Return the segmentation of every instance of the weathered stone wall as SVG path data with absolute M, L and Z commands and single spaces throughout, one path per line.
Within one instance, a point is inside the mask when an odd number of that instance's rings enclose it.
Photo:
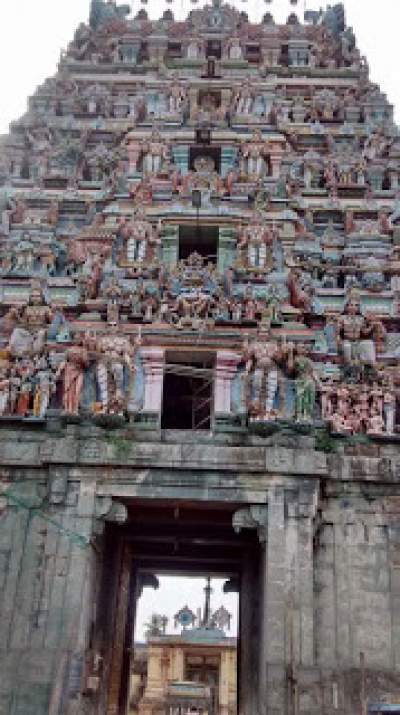
M 80 690 L 80 677 L 87 647 L 88 625 L 92 616 L 92 607 L 96 574 L 96 557 L 89 542 L 93 528 L 94 491 L 75 481 L 67 481 L 66 475 L 58 470 L 51 470 L 46 478 L 31 471 L 24 475 L 16 474 L 5 490 L 8 506 L 0 518 L 1 609 L 0 614 L 0 668 L 2 675 L 0 682 L 0 713 L 36 714 L 49 712 L 50 702 L 57 703 L 56 712 L 63 712 L 63 700 Z
M 136 497 L 228 501 L 256 508 L 244 528 L 258 528 L 262 560 L 248 569 L 242 600 L 256 612 L 246 623 L 252 636 L 245 664 L 253 693 L 243 701 L 243 715 L 254 715 L 258 700 L 259 714 L 319 713 L 349 715 L 360 712 L 362 682 L 359 653 L 365 654 L 365 693 L 372 701 L 394 697 L 400 692 L 399 664 L 400 654 L 400 486 L 397 481 L 399 459 L 395 445 L 347 446 L 340 441 L 332 454 L 316 450 L 312 439 L 288 433 L 264 439 L 223 436 L 194 444 L 189 434 L 143 437 L 129 430 L 109 432 L 90 427 L 49 425 L 46 430 L 0 431 L 0 452 L 2 456 L 0 523 L 0 714 L 11 715 L 106 712 L 105 696 L 83 697 L 85 666 L 92 653 L 98 591 L 100 587 L 104 520 L 120 520 L 119 503 Z

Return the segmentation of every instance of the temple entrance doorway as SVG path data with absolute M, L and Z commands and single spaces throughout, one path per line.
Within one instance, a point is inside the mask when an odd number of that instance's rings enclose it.
M 128 505 L 129 517 L 127 525 L 107 527 L 102 591 L 98 609 L 99 619 L 98 630 L 104 655 L 103 676 L 104 689 L 98 713 L 109 715 L 178 715 L 190 713 L 205 715 L 255 715 L 256 711 L 249 703 L 257 689 L 259 622 L 258 585 L 259 545 L 256 533 L 250 530 L 235 534 L 232 523 L 235 505 L 188 502 L 154 502 L 138 500 Z

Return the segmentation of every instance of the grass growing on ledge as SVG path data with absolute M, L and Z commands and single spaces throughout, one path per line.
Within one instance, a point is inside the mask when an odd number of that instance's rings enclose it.
M 106 438 L 107 443 L 112 446 L 115 458 L 122 460 L 126 459 L 131 454 L 132 448 L 132 444 L 131 440 L 113 435 L 108 434 Z

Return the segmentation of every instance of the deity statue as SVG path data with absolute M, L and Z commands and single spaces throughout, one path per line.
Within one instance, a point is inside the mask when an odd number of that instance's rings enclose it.
M 333 400 L 336 394 L 336 390 L 331 379 L 326 380 L 328 381 L 322 382 L 321 381 L 320 388 L 321 412 L 321 416 L 323 420 L 329 421 L 331 419 L 334 410 L 333 405 Z
M 16 379 L 14 385 L 17 389 L 16 404 L 16 414 L 21 417 L 27 417 L 30 408 L 33 386 L 33 378 L 35 370 L 34 363 L 31 357 L 24 356 L 18 363 L 16 369 Z
M 51 367 L 48 361 L 44 355 L 43 355 L 35 359 L 35 371 L 33 377 L 34 390 L 33 409 L 33 416 L 39 418 L 44 418 L 46 415 L 52 393 L 55 389 L 55 376 Z
M 34 252 L 34 245 L 30 239 L 29 233 L 24 233 L 21 240 L 18 241 L 15 252 L 15 260 L 14 273 L 31 274 L 33 270 L 35 257 Z
M 95 300 L 99 297 L 99 293 L 103 272 L 104 257 L 101 253 L 97 255 L 93 255 L 89 253 L 86 258 L 82 266 L 82 272 L 78 279 L 78 285 L 81 290 L 81 296 L 84 301 L 91 300 Z
M 369 434 L 383 434 L 385 427 L 385 422 L 381 414 L 376 408 L 372 407 L 371 410 L 371 415 L 369 419 L 368 427 L 367 432 Z
M 246 248 L 246 254 L 244 264 L 251 268 L 272 269 L 273 265 L 272 247 L 275 235 L 275 227 L 271 228 L 263 222 L 261 218 L 255 213 L 246 227 L 242 228 L 239 241 L 237 245 L 238 251 L 241 252 Z
M 190 40 L 187 47 L 186 55 L 187 59 L 196 60 L 202 58 L 204 55 L 204 43 L 202 39 L 198 36 L 193 36 Z
M 157 130 L 153 130 L 149 139 L 145 140 L 142 146 L 143 158 L 143 175 L 148 176 L 153 175 L 157 176 L 161 171 L 164 161 L 168 159 L 169 155 L 169 147 L 162 138 L 160 132 Z
M 250 81 L 248 81 L 243 83 L 237 90 L 233 100 L 233 109 L 236 115 L 250 115 L 252 111 L 254 103 L 255 94 Z
M 28 143 L 34 155 L 36 162 L 37 173 L 39 178 L 43 178 L 46 174 L 49 168 L 49 160 L 53 142 L 53 136 L 51 130 L 45 125 L 38 124 L 37 126 L 26 130 L 26 135 Z
M 388 146 L 388 141 L 385 136 L 382 130 L 378 130 L 370 133 L 365 142 L 363 150 L 363 156 L 369 163 L 384 156 Z
M 297 267 L 290 267 L 288 275 L 288 286 L 290 301 L 292 306 L 306 312 L 310 310 L 312 303 L 312 286 L 307 283 L 307 275 Z
M 107 322 L 111 325 L 117 325 L 119 322 L 119 314 L 121 301 L 123 293 L 122 289 L 115 275 L 112 275 L 108 285 L 104 291 L 104 295 L 107 300 Z
M 120 234 L 124 241 L 125 245 L 123 250 L 126 260 L 130 263 L 142 263 L 146 261 L 150 263 L 155 260 L 157 247 L 161 244 L 160 234 L 161 228 L 161 223 L 155 230 L 152 225 L 146 218 L 145 212 L 139 207 L 131 220 L 123 223 L 120 230 Z
M 383 412 L 385 428 L 385 432 L 388 434 L 394 434 L 395 430 L 396 404 L 396 395 L 394 389 L 393 381 L 389 377 L 386 381 L 383 392 Z
M 139 333 L 132 344 L 128 338 L 115 336 L 106 336 L 99 338 L 97 345 L 98 358 L 96 372 L 100 398 L 99 412 L 122 415 L 127 408 L 132 378 L 135 371 L 134 357 L 141 344 L 141 334 Z
M 136 185 L 136 187 L 131 189 L 130 193 L 132 197 L 135 206 L 140 206 L 151 205 L 153 200 L 153 191 L 150 177 L 146 179 L 141 181 Z
M 8 411 L 10 404 L 10 364 L 7 360 L 1 359 L 0 362 L 0 416 L 4 416 Z
M 259 339 L 250 344 L 247 340 L 244 345 L 244 356 L 246 364 L 245 371 L 248 377 L 249 393 L 249 403 L 250 413 L 260 419 L 268 420 L 276 418 L 275 401 L 278 393 L 279 381 L 279 375 L 277 363 L 281 356 L 281 352 L 276 340 L 266 337 L 265 341 Z
M 85 370 L 89 362 L 89 354 L 81 339 L 76 338 L 73 346 L 67 349 L 64 360 L 59 366 L 55 378 L 57 379 L 63 374 L 63 388 L 62 399 L 63 409 L 67 414 L 78 415 L 83 387 Z
M 143 147 L 142 143 L 136 138 L 133 132 L 129 132 L 125 138 L 123 144 L 126 148 L 127 153 L 128 157 L 128 175 L 134 175 L 138 171 L 138 167 L 140 159 L 142 155 L 142 151 Z
M 11 207 L 9 215 L 9 220 L 10 224 L 19 224 L 24 223 L 25 218 L 26 214 L 27 208 L 26 202 L 22 199 L 16 198 L 15 200 L 11 200 L 10 203 Z
M 310 189 L 319 183 L 322 166 L 322 159 L 320 155 L 315 151 L 310 150 L 305 153 L 304 157 L 303 172 L 304 181 L 304 185 L 306 189 Z
M 42 350 L 45 342 L 47 326 L 51 324 L 53 317 L 53 312 L 47 304 L 41 286 L 37 282 L 33 282 L 29 302 L 22 309 L 12 308 L 7 317 L 10 320 L 17 323 L 18 327 L 14 327 L 9 341 L 8 348 L 11 354 L 18 357 L 25 355 L 34 355 L 39 354 Z
M 168 87 L 168 107 L 169 113 L 174 114 L 180 114 L 182 110 L 187 94 L 187 92 L 183 85 L 177 80 L 174 80 Z
M 47 223 L 51 226 L 57 226 L 58 219 L 59 213 L 59 208 L 57 199 L 53 199 L 50 203 L 49 207 L 47 210 L 46 219 Z
M 373 366 L 376 362 L 376 341 L 384 336 L 386 332 L 382 322 L 370 316 L 363 316 L 361 312 L 360 299 L 354 294 L 350 294 L 345 306 L 345 310 L 343 315 L 339 317 L 336 324 L 340 347 L 346 364 L 350 365 L 356 363 Z
M 241 165 L 242 173 L 252 180 L 262 178 L 264 175 L 269 173 L 268 161 L 269 151 L 269 143 L 264 141 L 261 130 L 256 129 L 251 137 L 250 141 L 246 141 L 241 144 Z
M 319 382 L 316 376 L 314 364 L 308 355 L 308 349 L 306 345 L 302 344 L 297 344 L 295 351 L 290 351 L 288 362 L 288 369 L 294 373 L 295 377 L 295 418 L 297 422 L 312 422 L 314 418 L 316 398 L 316 386 Z
M 229 39 L 227 47 L 228 57 L 231 60 L 243 60 L 243 52 L 239 36 L 234 35 Z
M 215 168 L 215 164 L 212 157 L 199 155 L 194 162 L 194 170 L 189 171 L 183 179 L 182 186 L 182 195 L 188 195 L 195 189 L 201 190 L 202 195 L 202 205 L 208 205 L 212 194 L 222 195 L 224 191 L 224 185 L 222 180 Z

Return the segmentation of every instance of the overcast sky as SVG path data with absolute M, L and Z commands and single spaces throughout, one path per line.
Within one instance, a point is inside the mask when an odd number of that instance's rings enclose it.
M 160 587 L 157 591 L 149 588 L 144 589 L 143 594 L 138 603 L 137 616 L 137 622 L 135 632 L 135 641 L 144 641 L 145 624 L 149 622 L 152 614 L 166 615 L 168 619 L 167 633 L 181 633 L 181 627 L 174 628 L 174 616 L 182 608 L 188 606 L 195 614 L 204 607 L 204 589 L 206 582 L 204 577 L 198 578 L 177 577 L 159 576 Z M 232 616 L 231 629 L 226 634 L 231 637 L 237 635 L 238 611 L 238 597 L 236 593 L 224 594 L 222 589 L 226 579 L 212 579 L 213 592 L 211 598 L 211 608 L 214 612 L 223 604 Z
M 90 0 L 0 0 L 0 133 L 6 132 L 10 121 L 19 117 L 25 111 L 26 99 L 45 78 L 55 72 L 61 48 L 65 48 L 79 22 L 87 20 Z M 379 82 L 391 101 L 396 107 L 396 119 L 400 122 L 400 84 L 397 74 L 400 16 L 400 0 L 345 0 L 348 23 L 354 27 L 361 50 L 368 56 L 373 80 Z M 247 10 L 252 19 L 258 19 L 271 7 L 277 21 L 287 17 L 290 8 L 289 0 L 275 0 L 268 6 L 260 0 L 235 1 L 236 6 Z M 175 0 L 174 5 L 167 5 L 165 0 L 149 0 L 147 8 L 151 17 L 159 17 L 167 7 L 172 7 L 179 18 L 193 7 L 188 0 Z M 303 13 L 304 7 L 314 9 L 328 4 L 326 0 L 299 0 L 299 12 Z M 142 6 L 137 0 L 132 5 L 135 12 Z

